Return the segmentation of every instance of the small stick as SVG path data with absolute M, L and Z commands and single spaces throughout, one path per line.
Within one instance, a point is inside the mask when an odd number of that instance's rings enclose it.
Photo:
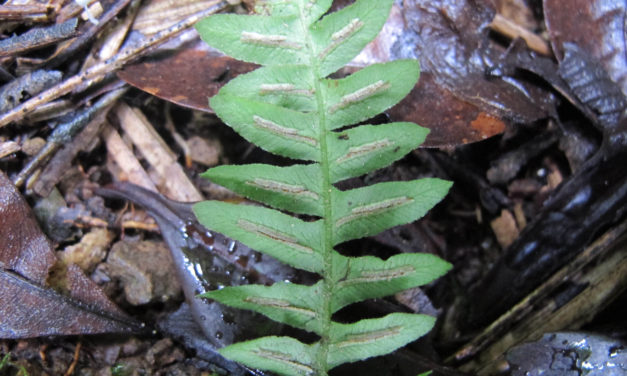
M 66 48 L 47 62 L 46 67 L 49 68 L 53 68 L 57 67 L 82 48 L 90 41 L 106 26 L 109 21 L 115 17 L 129 4 L 130 0 L 120 0 L 115 3 L 96 23 L 92 21 L 93 25 L 85 32 L 84 32 L 78 37 Z
M 13 180 L 16 187 L 20 187 L 32 173 L 34 171 L 55 152 L 66 143 L 79 131 L 88 123 L 93 120 L 97 113 L 114 103 L 126 90 L 126 88 L 121 88 L 113 91 L 105 95 L 91 107 L 78 113 L 71 121 L 58 125 L 49 137 L 46 144 L 26 165 Z
M 551 48 L 545 40 L 521 26 L 499 14 L 496 14 L 491 24 L 490 25 L 491 29 L 512 39 L 520 37 L 525 41 L 530 49 L 546 56 L 552 56 Z
M 82 344 L 79 339 L 79 341 L 75 348 L 74 354 L 72 362 L 65 373 L 64 376 L 71 376 L 74 372 L 76 365 L 78 364 L 79 356 Z
M 193 15 L 169 28 L 157 33 L 137 46 L 127 48 L 114 56 L 78 74 L 71 77 L 57 85 L 43 92 L 9 111 L 0 117 L 0 128 L 17 121 L 29 114 L 42 105 L 48 102 L 56 99 L 72 91 L 86 81 L 102 77 L 119 69 L 132 60 L 142 56 L 149 51 L 150 48 L 158 45 L 182 31 L 190 27 L 200 20 L 227 7 L 229 2 L 223 0 L 212 7 Z
M 46 4 L 30 3 L 32 4 L 8 5 L 0 5 L 0 22 L 11 21 L 18 21 L 25 22 L 23 21 L 36 22 L 48 22 L 50 19 L 50 14 L 53 13 L 53 8 L 50 4 Z
M 44 28 L 36 28 L 17 36 L 0 41 L 0 57 L 9 56 L 26 52 L 53 44 L 66 39 L 70 38 L 75 35 L 78 20 L 74 18 L 63 23 Z

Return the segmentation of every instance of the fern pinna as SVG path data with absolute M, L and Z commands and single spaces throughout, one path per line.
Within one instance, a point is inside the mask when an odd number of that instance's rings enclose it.
M 357 55 L 378 33 L 388 16 L 393 0 L 360 0 L 341 10 L 322 17 L 330 7 L 332 0 L 258 0 L 259 15 L 215 15 L 199 22 L 196 27 L 204 41 L 234 58 L 263 65 L 259 69 L 231 80 L 209 103 L 217 115 L 246 139 L 275 154 L 308 162 L 285 167 L 260 164 L 216 167 L 206 172 L 204 176 L 242 195 L 277 209 L 210 201 L 195 205 L 195 213 L 202 224 L 297 268 L 319 274 L 321 279 L 311 286 L 278 282 L 271 286 L 249 285 L 223 288 L 203 295 L 229 306 L 256 311 L 272 319 L 317 334 L 319 341 L 307 345 L 294 338 L 271 336 L 232 345 L 220 350 L 224 356 L 255 368 L 269 370 L 284 375 L 326 375 L 334 366 L 391 352 L 427 333 L 433 325 L 435 318 L 417 314 L 393 313 L 381 318 L 363 320 L 349 324 L 332 321 L 333 314 L 347 305 L 367 299 L 382 297 L 429 282 L 446 272 L 450 264 L 430 254 L 399 254 L 384 261 L 376 257 L 346 257 L 333 249 L 339 243 L 376 234 L 390 227 L 411 222 L 422 216 L 446 195 L 450 182 L 429 178 L 405 182 L 387 182 L 345 191 L 338 190 L 333 184 L 388 165 L 418 146 L 426 137 L 428 130 L 407 122 L 347 127 L 368 119 L 399 102 L 415 85 L 419 72 L 418 62 L 403 60 L 369 66 L 343 79 L 327 78 Z M 307 215 L 308 220 L 297 218 L 298 213 Z

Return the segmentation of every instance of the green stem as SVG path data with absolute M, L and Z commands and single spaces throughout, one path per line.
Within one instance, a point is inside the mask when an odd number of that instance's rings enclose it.
M 325 109 L 325 102 L 322 92 L 322 78 L 320 72 L 320 62 L 314 49 L 308 25 L 305 22 L 302 6 L 300 10 L 302 33 L 307 36 L 307 46 L 310 57 L 310 66 L 313 72 L 315 95 L 317 105 L 319 138 L 320 142 L 320 166 L 322 174 L 322 199 L 324 207 L 323 218 L 323 242 L 322 247 L 324 268 L 322 273 L 323 281 L 322 291 L 323 301 L 321 309 L 318 313 L 322 320 L 320 338 L 315 361 L 317 376 L 327 376 L 328 367 L 327 358 L 330 339 L 332 310 L 331 309 L 331 299 L 334 292 L 335 282 L 332 278 L 333 258 L 333 234 L 334 228 L 332 220 L 333 216 L 332 199 L 332 186 L 330 176 L 330 166 L 327 139 L 328 132 Z

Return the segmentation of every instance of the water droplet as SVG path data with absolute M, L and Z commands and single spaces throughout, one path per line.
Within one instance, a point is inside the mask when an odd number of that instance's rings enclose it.
M 540 178 L 543 178 L 547 176 L 547 170 L 544 168 L 540 168 L 536 171 L 536 175 Z
M 220 339 L 224 338 L 223 337 L 223 333 L 219 331 L 218 330 L 215 334 L 215 338 Z
M 194 270 L 197 278 L 202 279 L 203 277 L 203 273 L 202 266 L 198 263 L 194 263 Z
M 228 253 L 234 253 L 237 249 L 237 243 L 234 241 L 232 241 L 228 244 L 227 249 Z
M 610 348 L 609 354 L 609 358 L 614 358 L 619 355 L 622 351 L 623 350 L 622 346 L 614 346 Z

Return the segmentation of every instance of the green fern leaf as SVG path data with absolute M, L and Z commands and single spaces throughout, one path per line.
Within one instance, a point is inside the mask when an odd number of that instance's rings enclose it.
M 418 80 L 419 70 L 419 63 L 414 60 L 399 60 L 387 63 L 371 65 L 343 79 L 326 79 L 323 86 L 326 103 L 327 122 L 330 129 L 335 129 L 369 119 L 399 102 L 408 94 Z
M 311 286 L 306 286 L 288 283 L 276 283 L 272 286 L 248 285 L 229 287 L 204 294 L 204 296 L 230 306 L 238 308 L 252 310 L 262 314 L 276 321 L 318 334 L 321 330 L 321 319 L 318 314 L 322 308 L 323 299 L 321 295 L 322 291 L 322 283 Z
M 310 376 L 315 374 L 315 353 L 318 347 L 304 344 L 297 340 L 289 337 L 264 337 L 259 339 L 250 341 L 243 342 L 226 347 L 219 352 L 223 355 L 228 358 L 250 366 L 250 367 L 272 371 L 280 375 L 293 376 Z
M 319 67 L 319 75 L 324 77 L 338 70 L 348 63 L 378 34 L 388 17 L 390 8 L 395 0 L 361 0 L 325 17 L 310 27 L 311 52 L 315 54 L 316 62 Z
M 428 133 L 428 129 L 419 127 L 412 123 L 390 123 L 375 126 L 364 125 L 341 132 L 333 132 L 327 141 L 329 146 L 330 177 L 332 184 L 345 179 L 362 175 L 388 165 L 401 158 L 421 144 Z
M 247 99 L 229 95 L 218 95 L 211 99 L 210 104 L 216 113 L 223 113 L 222 119 L 244 137 L 270 152 L 291 158 L 313 161 L 319 161 L 320 151 L 320 141 L 315 133 L 317 116 L 313 113 L 306 113 L 285 108 L 277 105 L 254 101 Z
M 449 271 L 450 265 L 439 258 L 429 254 L 400 254 L 392 257 L 385 261 L 375 257 L 368 257 L 350 258 L 345 268 L 345 274 L 337 279 L 337 291 L 332 298 L 332 311 L 335 312 L 350 304 L 368 299 L 381 298 L 417 286 L 427 284 Z
M 194 207 L 194 212 L 203 225 L 207 227 L 239 241 L 250 247 L 274 257 L 283 262 L 300 269 L 318 273 L 324 271 L 321 240 L 323 230 L 321 221 L 306 222 L 271 209 L 211 201 L 198 203 Z
M 413 341 L 427 333 L 434 324 L 434 318 L 425 315 L 398 313 L 393 313 L 382 318 L 362 320 L 353 324 L 332 324 L 331 333 L 331 343 L 328 354 L 328 363 L 331 368 L 341 364 L 386 354 Z
M 316 164 L 281 167 L 259 164 L 252 164 L 241 166 L 219 166 L 208 171 L 201 176 L 230 189 L 250 199 L 261 201 L 276 208 L 296 213 L 322 216 L 322 206 L 320 201 L 322 196 L 322 174 L 320 170 L 320 166 Z
M 412 89 L 419 75 L 418 62 L 408 60 L 373 65 L 342 79 L 331 79 L 327 77 L 352 59 L 378 32 L 385 21 L 393 0 L 358 0 L 352 5 L 317 20 L 330 8 L 331 0 L 258 0 L 258 15 L 215 15 L 196 25 L 204 41 L 229 55 L 265 66 L 231 81 L 209 102 L 216 114 L 245 138 L 269 152 L 310 163 L 281 167 L 257 164 L 242 166 L 221 166 L 209 170 L 203 176 L 248 198 L 262 203 L 272 208 L 205 201 L 194 206 L 194 211 L 202 224 L 296 268 L 319 274 L 322 278 L 313 286 L 279 283 L 269 286 L 236 286 L 210 292 L 203 296 L 230 306 L 255 311 L 277 321 L 317 334 L 321 339 L 310 346 L 290 337 L 266 337 L 229 346 L 220 351 L 224 356 L 250 366 L 288 375 L 326 376 L 330 369 L 340 364 L 388 353 L 424 335 L 433 326 L 434 318 L 422 315 L 394 313 L 381 318 L 342 324 L 332 321 L 332 315 L 344 306 L 364 300 L 381 297 L 430 282 L 447 271 L 451 266 L 433 255 L 405 254 L 394 256 L 385 261 L 372 256 L 353 258 L 339 254 L 333 247 L 345 241 L 372 235 L 391 227 L 417 220 L 443 198 L 451 183 L 438 179 L 424 179 L 407 182 L 388 182 L 340 192 L 333 184 L 386 166 L 402 157 L 423 142 L 429 131 L 412 123 L 366 125 L 340 130 L 352 124 L 363 121 L 396 104 Z M 296 218 L 293 214 L 306 214 L 308 219 Z
M 418 180 L 403 182 L 386 182 L 347 191 L 332 190 L 332 204 L 334 208 L 333 219 L 333 224 L 335 228 L 333 241 L 335 245 L 346 241 L 373 235 L 391 227 L 412 222 L 421 217 L 430 209 L 441 200 L 451 186 L 450 182 L 432 178 L 426 178 Z
M 306 47 L 305 35 L 300 26 L 300 20 L 297 15 L 277 16 L 272 17 L 253 15 L 240 15 L 224 14 L 206 18 L 197 23 L 196 27 L 202 39 L 217 49 L 222 51 L 229 55 L 241 60 L 264 65 L 291 65 L 308 64 L 309 58 Z
M 314 78 L 311 70 L 308 66 L 288 65 L 280 66 L 265 66 L 243 76 L 239 76 L 232 80 L 221 89 L 221 94 L 232 95 L 257 101 L 276 104 L 293 110 L 310 112 L 316 110 L 316 100 L 314 94 Z

